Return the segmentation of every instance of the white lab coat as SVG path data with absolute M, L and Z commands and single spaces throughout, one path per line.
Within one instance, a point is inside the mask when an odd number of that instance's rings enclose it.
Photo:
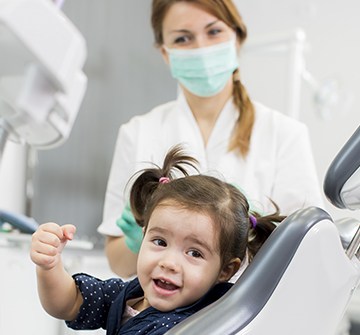
M 229 141 L 239 113 L 230 99 L 219 116 L 206 147 L 194 117 L 183 95 L 179 94 L 178 99 L 155 108 L 147 114 L 136 116 L 120 127 L 107 188 L 104 207 L 103 221 L 97 231 L 105 235 L 118 236 L 123 234 L 115 223 L 122 213 L 129 189 L 128 182 L 135 172 L 150 166 L 149 161 L 160 166 L 169 148 L 180 143 L 184 145 L 187 152 L 195 157 L 200 163 L 200 172 L 216 176 L 239 187 L 248 198 L 252 208 L 264 213 L 273 212 L 274 208 L 268 199 L 272 199 L 280 207 L 281 213 L 287 215 L 300 208 L 312 205 L 322 207 L 323 203 L 313 158 L 307 127 L 300 122 L 255 102 L 255 119 L 248 156 L 244 159 L 233 151 L 228 151 Z

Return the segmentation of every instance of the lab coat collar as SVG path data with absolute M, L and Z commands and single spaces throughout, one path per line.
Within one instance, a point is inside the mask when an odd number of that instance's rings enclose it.
M 223 109 L 220 113 L 217 120 L 211 133 L 207 144 L 207 148 L 209 148 L 225 141 L 229 142 L 230 140 L 229 136 L 233 135 L 233 129 L 236 122 L 239 117 L 239 112 L 234 103 L 232 96 L 226 103 Z M 186 116 L 190 121 L 193 126 L 197 128 L 200 136 L 201 136 L 199 127 L 193 114 L 182 91 L 180 89 L 177 100 L 179 107 L 180 112 L 186 114 Z

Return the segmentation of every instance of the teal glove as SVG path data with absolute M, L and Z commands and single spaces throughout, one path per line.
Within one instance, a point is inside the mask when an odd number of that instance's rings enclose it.
M 123 231 L 125 238 L 125 242 L 128 248 L 133 252 L 137 254 L 139 252 L 143 237 L 143 231 L 141 227 L 137 224 L 133 215 L 130 208 L 130 205 L 127 203 L 124 209 L 120 218 L 116 221 L 116 225 Z

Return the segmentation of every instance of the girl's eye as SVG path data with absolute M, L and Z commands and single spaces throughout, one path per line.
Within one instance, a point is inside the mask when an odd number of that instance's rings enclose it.
M 192 256 L 190 257 L 199 258 L 203 258 L 203 256 L 199 251 L 195 250 L 190 250 L 189 252 L 188 250 L 188 255 Z
M 158 246 L 165 247 L 167 246 L 166 242 L 164 240 L 157 238 L 159 239 L 155 239 L 154 238 L 153 243 Z

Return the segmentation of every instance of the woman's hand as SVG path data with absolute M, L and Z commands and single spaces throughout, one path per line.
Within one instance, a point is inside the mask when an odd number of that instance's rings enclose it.
M 143 230 L 137 223 L 131 211 L 130 205 L 128 203 L 124 209 L 120 218 L 116 221 L 116 225 L 123 231 L 125 238 L 125 242 L 127 246 L 134 254 L 138 254 L 140 249 L 143 237 Z

